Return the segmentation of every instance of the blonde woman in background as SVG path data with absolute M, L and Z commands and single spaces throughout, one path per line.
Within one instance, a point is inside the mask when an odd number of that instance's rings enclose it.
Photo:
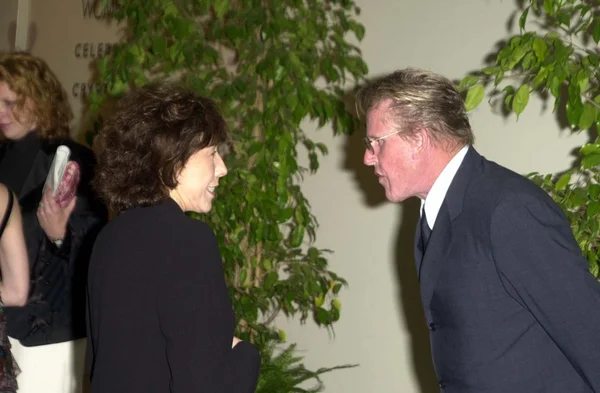
M 69 123 L 73 117 L 65 92 L 55 75 L 43 60 L 26 52 L 0 53 L 0 134 L 5 140 L 0 142 L 0 182 L 16 193 L 23 217 L 23 224 L 30 265 L 30 298 L 24 307 L 6 307 L 5 313 L 14 356 L 22 372 L 18 375 L 19 393 L 71 393 L 79 391 L 83 378 L 85 351 L 85 287 L 90 251 L 96 235 L 107 219 L 107 210 L 93 194 L 90 184 L 95 164 L 92 151 L 69 138 Z M 79 165 L 81 174 L 75 198 L 62 207 L 55 201 L 50 190 L 43 187 L 58 145 L 67 145 L 71 151 L 71 159 Z

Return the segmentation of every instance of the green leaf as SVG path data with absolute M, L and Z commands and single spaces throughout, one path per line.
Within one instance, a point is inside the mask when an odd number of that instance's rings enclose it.
M 323 295 L 318 295 L 320 296 L 316 296 L 314 300 L 314 303 L 316 307 L 321 307 L 324 303 L 325 299 Z
M 328 324 L 330 323 L 330 319 L 329 314 L 324 308 L 320 307 L 318 307 L 315 311 L 315 317 L 316 321 L 320 324 Z
M 293 111 L 296 107 L 298 104 L 298 99 L 296 95 L 294 94 L 288 94 L 286 97 L 286 105 L 288 109 Z
M 569 102 L 565 106 L 567 117 L 567 119 L 573 128 L 578 126 L 581 117 L 583 112 L 583 106 L 581 101 Z
M 363 40 L 365 34 L 365 30 L 364 26 L 358 23 L 354 22 L 350 22 L 349 27 L 351 31 L 353 31 L 359 41 Z
M 167 43 L 166 39 L 162 36 L 158 35 L 153 38 L 153 41 L 152 50 L 155 55 L 163 57 L 167 54 Z
M 540 69 L 533 80 L 532 84 L 531 85 L 532 89 L 536 89 L 545 82 L 549 74 L 549 68 L 545 67 L 541 67 Z
M 280 211 L 278 223 L 284 223 L 286 222 L 293 216 L 294 212 L 294 208 L 288 207 L 290 208 L 286 208 Z
M 600 196 L 600 185 L 596 184 L 589 184 L 588 188 L 590 200 L 597 200 Z
M 267 290 L 271 289 L 272 287 L 278 280 L 279 279 L 277 271 L 273 271 L 268 273 L 263 285 L 264 289 Z
M 583 156 L 595 153 L 600 153 L 600 144 L 596 143 L 587 143 L 580 148 L 580 152 Z
M 600 20 L 598 19 L 596 19 L 594 23 L 593 29 L 592 32 L 593 40 L 594 40 L 596 44 L 598 44 L 600 40 Z
M 503 79 L 504 77 L 504 71 L 502 70 L 500 70 L 496 75 L 494 82 L 495 86 L 498 86 Z
M 596 122 L 597 112 L 596 107 L 586 102 L 583 107 L 583 111 L 579 120 L 578 127 L 581 129 L 588 129 Z
M 597 67 L 599 64 L 600 66 L 600 56 L 593 51 L 589 50 L 586 51 L 588 55 L 587 58 L 591 64 L 591 65 Z
M 539 61 L 543 62 L 545 60 L 547 53 L 547 46 L 545 40 L 539 37 L 534 38 L 533 46 L 534 52 Z
M 340 283 L 336 284 L 335 284 L 332 290 L 334 294 L 338 294 L 342 286 L 342 284 L 338 284 Z
M 510 110 L 512 107 L 512 102 L 514 98 L 514 94 L 507 93 L 504 99 L 504 105 L 507 110 Z
M 230 0 L 212 0 L 213 8 L 214 6 L 215 13 L 218 19 L 222 19 L 227 11 L 228 11 Z
M 273 264 L 271 260 L 265 258 L 261 260 L 261 264 L 263 268 L 267 270 L 271 270 L 273 268 Z
M 323 155 L 327 155 L 328 153 L 328 149 L 326 145 L 322 143 L 318 143 L 314 146 L 316 146 L 316 148 L 320 150 Z
M 559 12 L 557 15 L 558 23 L 567 27 L 570 27 L 571 17 L 567 12 Z
M 285 331 L 280 329 L 278 331 L 279 336 L 281 341 L 284 342 L 286 341 L 286 336 L 287 338 Z
M 477 76 L 471 75 L 467 75 L 462 79 L 457 88 L 457 89 L 462 91 L 463 89 L 471 87 L 479 82 L 479 78 Z
M 552 15 L 554 14 L 554 1 L 556 0 L 543 0 L 543 5 L 544 9 L 547 14 Z
M 166 5 L 163 12 L 164 12 L 164 16 L 174 16 L 178 14 L 179 13 L 179 9 L 178 9 L 176 4 L 170 2 L 166 4 Z
M 590 7 L 588 6 L 582 6 L 580 12 L 580 17 L 582 18 L 590 11 Z
M 530 7 L 526 7 L 524 11 L 521 15 L 519 19 L 519 24 L 521 31 L 525 30 L 525 27 L 527 19 L 528 14 Z
M 527 105 L 529 101 L 530 92 L 528 84 L 523 84 L 517 91 L 514 97 L 512 104 L 512 109 L 518 117 L 523 112 Z
M 486 75 L 496 75 L 500 70 L 500 68 L 498 67 L 485 67 L 481 69 L 481 72 L 485 74 Z
M 593 153 L 584 157 L 581 164 L 582 168 L 586 169 L 595 168 L 600 165 L 600 153 Z
M 600 202 L 598 201 L 590 201 L 590 202 L 587 209 L 587 218 L 589 219 L 593 219 L 597 218 L 600 213 Z
M 338 311 L 341 310 L 341 301 L 338 299 L 333 299 L 331 303 L 333 309 L 334 308 L 338 310 Z
M 297 225 L 293 230 L 291 234 L 289 240 L 291 248 L 292 247 L 298 247 L 301 245 L 304 238 L 305 231 L 305 227 L 302 225 Z
M 568 173 L 563 174 L 557 181 L 555 185 L 555 191 L 560 191 L 566 188 L 570 181 L 572 176 L 571 172 L 566 172 Z
M 477 84 L 470 88 L 467 94 L 465 101 L 465 106 L 467 111 L 471 111 L 479 105 L 483 99 L 485 94 L 485 87 L 481 84 Z

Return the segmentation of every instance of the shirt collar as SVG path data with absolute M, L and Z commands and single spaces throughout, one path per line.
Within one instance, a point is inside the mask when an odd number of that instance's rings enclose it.
M 428 225 L 433 230 L 436 219 L 447 192 L 470 146 L 466 145 L 450 160 L 435 181 L 425 200 L 421 200 L 421 213 L 423 209 L 425 209 Z

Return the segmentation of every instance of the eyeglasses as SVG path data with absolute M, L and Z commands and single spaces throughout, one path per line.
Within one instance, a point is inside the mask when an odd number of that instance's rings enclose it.
M 373 146 L 373 142 L 377 142 L 385 139 L 389 137 L 400 133 L 402 131 L 395 131 L 393 132 L 380 137 L 372 138 L 372 139 L 366 136 L 365 135 L 364 140 L 365 148 L 372 154 L 376 153 Z

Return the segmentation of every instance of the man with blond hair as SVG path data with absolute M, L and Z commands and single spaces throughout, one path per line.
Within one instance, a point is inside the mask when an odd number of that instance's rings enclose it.
M 372 167 L 389 200 L 398 203 L 415 196 L 421 199 L 421 216 L 415 239 L 415 260 L 422 302 L 430 335 L 434 366 L 443 392 L 462 393 L 503 393 L 512 392 L 577 393 L 600 392 L 600 286 L 588 270 L 588 264 L 574 238 L 568 221 L 561 209 L 543 190 L 526 178 L 482 157 L 473 147 L 474 138 L 462 98 L 451 81 L 435 73 L 405 68 L 370 83 L 357 93 L 358 108 L 366 115 L 367 131 L 364 164 Z

